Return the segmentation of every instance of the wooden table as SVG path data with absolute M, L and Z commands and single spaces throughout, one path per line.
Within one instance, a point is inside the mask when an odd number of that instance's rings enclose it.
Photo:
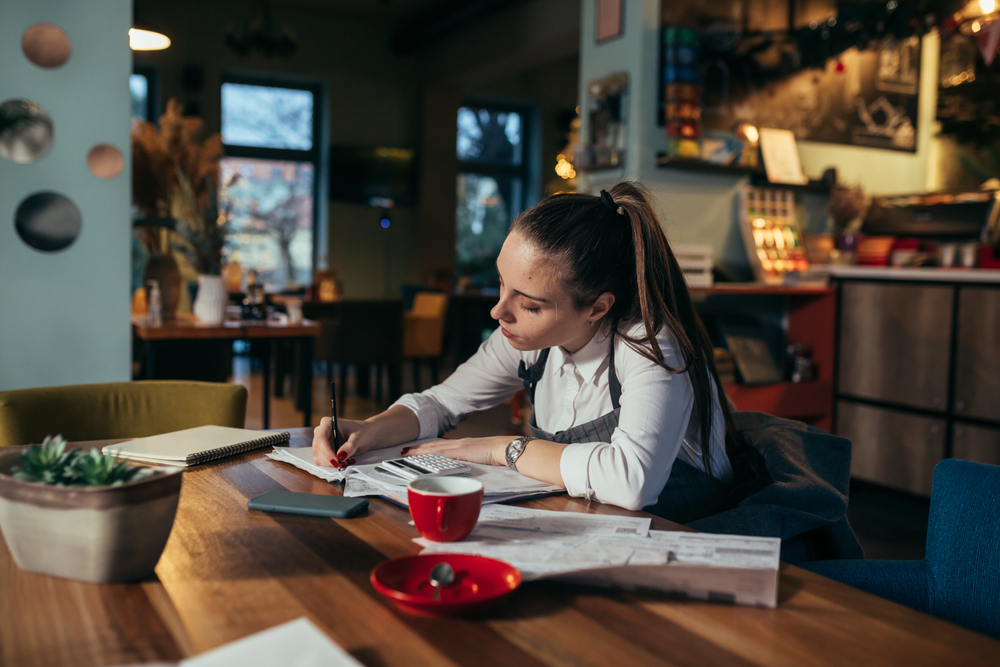
M 312 374 L 313 340 L 320 335 L 320 324 L 307 319 L 295 324 L 277 321 L 268 321 L 257 324 L 249 324 L 243 321 L 227 321 L 219 325 L 206 325 L 199 322 L 192 316 L 179 315 L 176 319 L 166 321 L 160 326 L 149 326 L 146 317 L 141 315 L 132 316 L 131 321 L 135 335 L 148 343 L 145 376 L 151 379 L 156 378 L 153 347 L 159 341 L 200 340 L 261 340 L 266 343 L 263 348 L 263 427 L 269 429 L 270 405 L 271 343 L 280 340 L 299 340 L 302 347 L 300 369 L 296 394 L 298 406 L 304 412 L 304 426 L 311 427 L 312 395 Z
M 14 564 L 4 544 L 0 543 L 0 665 L 106 665 L 182 659 L 304 615 L 366 665 L 590 665 L 601 667 L 627 665 L 750 666 L 995 665 L 1000 654 L 1000 642 L 785 564 L 781 568 L 779 607 L 775 610 L 730 606 L 553 583 L 531 582 L 478 618 L 429 619 L 400 613 L 369 584 L 369 571 L 385 559 L 417 552 L 407 510 L 381 499 L 371 499 L 369 511 L 355 519 L 339 520 L 247 511 L 246 500 L 268 490 L 281 489 L 339 495 L 340 488 L 257 453 L 198 467 L 186 472 L 173 531 L 152 581 L 128 585 L 93 585 L 22 572 Z M 529 507 L 608 514 L 639 515 L 607 506 L 559 496 L 526 502 Z M 308 445 L 311 435 L 307 429 L 294 429 L 293 445 Z M 680 527 L 655 517 L 655 529 Z

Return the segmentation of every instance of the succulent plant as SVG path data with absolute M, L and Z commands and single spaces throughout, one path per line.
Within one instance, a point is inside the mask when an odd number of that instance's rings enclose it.
M 59 486 L 111 486 L 123 484 L 147 475 L 146 469 L 130 465 L 113 454 L 103 454 L 96 449 L 85 453 L 77 449 L 66 451 L 66 441 L 59 435 L 46 437 L 41 445 L 32 445 L 21 453 L 21 464 L 12 467 L 13 478 L 20 480 Z

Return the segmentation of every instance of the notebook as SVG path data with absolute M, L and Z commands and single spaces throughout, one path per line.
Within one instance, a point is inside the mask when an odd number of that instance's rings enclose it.
M 290 432 L 268 432 L 211 425 L 192 428 L 138 439 L 104 447 L 103 453 L 115 453 L 124 458 L 145 463 L 191 466 L 244 452 L 289 442 Z

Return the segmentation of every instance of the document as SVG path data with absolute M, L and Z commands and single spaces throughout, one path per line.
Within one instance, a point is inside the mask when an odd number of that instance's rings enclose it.
M 275 447 L 266 456 L 271 459 L 291 464 L 329 482 L 345 482 L 344 495 L 349 497 L 372 496 L 382 496 L 404 505 L 408 505 L 407 488 L 408 482 L 389 473 L 380 472 L 378 464 L 387 459 L 400 458 L 402 448 L 438 440 L 438 438 L 420 440 L 389 448 L 372 450 L 356 457 L 356 463 L 342 471 L 334 467 L 320 466 L 314 464 L 311 447 Z M 506 467 L 467 463 L 471 471 L 467 476 L 480 481 L 484 487 L 484 503 L 490 504 L 559 493 L 563 493 L 565 489 L 523 475 Z
M 776 607 L 780 548 L 780 539 L 672 531 L 649 530 L 649 520 L 568 512 L 553 512 L 514 507 L 484 506 L 477 527 L 465 541 L 436 544 L 419 537 L 415 541 L 425 548 L 422 553 L 464 553 L 494 558 L 510 563 L 520 570 L 524 581 L 547 578 L 584 584 L 663 593 L 682 597 L 772 608 Z
M 334 642 L 306 617 L 297 619 L 254 634 L 177 663 L 161 663 L 146 664 L 141 667 L 228 667 L 234 665 L 242 667 L 363 667 L 361 663 Z

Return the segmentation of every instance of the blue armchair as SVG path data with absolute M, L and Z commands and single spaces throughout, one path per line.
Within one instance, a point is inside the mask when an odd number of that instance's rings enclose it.
M 956 459 L 946 459 L 935 466 L 925 559 L 921 561 L 853 560 L 821 561 L 799 564 L 803 568 L 973 630 L 1000 638 L 1000 467 Z

